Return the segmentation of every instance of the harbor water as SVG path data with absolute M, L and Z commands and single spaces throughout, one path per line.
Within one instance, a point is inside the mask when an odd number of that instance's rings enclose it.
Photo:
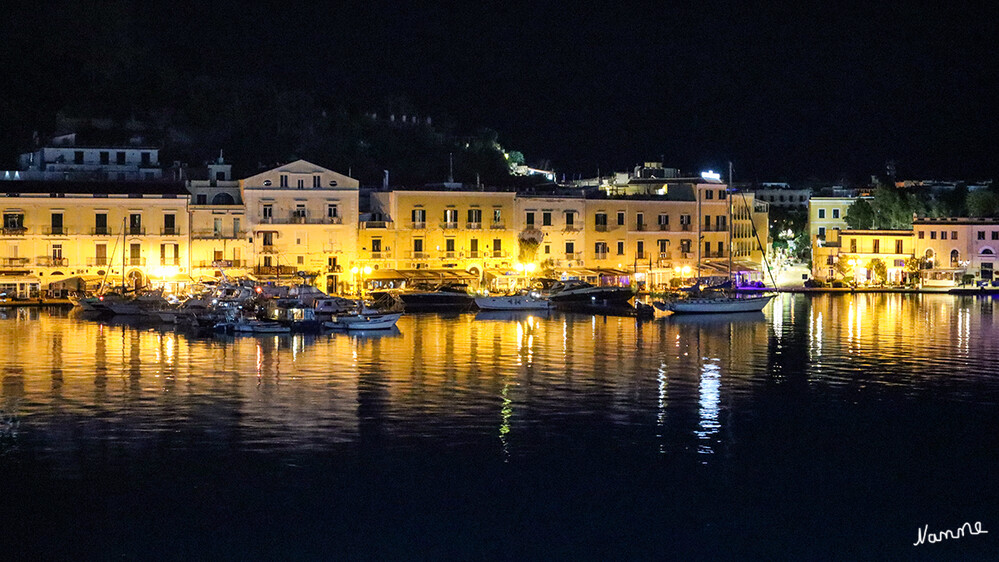
M 198 337 L 156 325 L 91 319 L 59 308 L 0 309 L 0 496 L 4 510 L 0 553 L 14 559 L 657 559 L 994 559 L 999 538 L 999 331 L 993 320 L 999 312 L 992 297 L 882 294 L 782 295 L 760 314 L 641 319 L 560 313 L 410 314 L 388 333 Z M 917 545 L 917 529 L 954 529 L 977 520 L 988 533 Z

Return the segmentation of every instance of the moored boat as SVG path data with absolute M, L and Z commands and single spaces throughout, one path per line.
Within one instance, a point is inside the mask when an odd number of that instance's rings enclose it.
M 477 297 L 473 300 L 480 310 L 544 310 L 552 307 L 552 301 L 536 292 L 524 292 L 514 295 L 506 295 Z
M 336 316 L 332 321 L 322 323 L 325 327 L 333 329 L 358 330 L 385 330 L 393 328 L 403 313 L 382 313 L 375 311 L 363 311 L 356 314 L 349 314 Z
M 609 306 L 626 304 L 635 295 L 630 287 L 600 287 L 578 280 L 570 280 L 562 282 L 557 282 L 549 290 L 549 300 L 559 306 L 570 306 L 574 304 L 597 305 Z
M 759 312 L 774 298 L 774 294 L 755 295 L 720 294 L 660 301 L 655 303 L 656 308 L 676 314 L 732 313 Z
M 427 289 L 402 292 L 398 293 L 398 297 L 403 301 L 407 312 L 420 311 L 455 310 L 467 310 L 475 307 L 475 297 L 468 292 L 467 284 L 444 284 Z

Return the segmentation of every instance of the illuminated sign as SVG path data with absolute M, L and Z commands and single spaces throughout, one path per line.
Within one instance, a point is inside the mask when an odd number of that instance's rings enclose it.
M 710 170 L 707 171 L 702 171 L 700 176 L 704 179 L 709 180 L 721 181 L 721 174 Z

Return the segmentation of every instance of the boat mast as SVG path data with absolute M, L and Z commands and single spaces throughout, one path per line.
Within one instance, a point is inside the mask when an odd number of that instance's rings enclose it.
M 128 217 L 123 218 L 122 235 L 123 258 L 122 281 L 122 292 L 123 296 L 126 292 L 125 271 L 127 266 L 126 261 L 126 232 Z
M 697 230 L 696 246 L 697 256 L 697 267 L 696 272 L 695 287 L 699 287 L 700 280 L 701 258 L 701 247 L 703 236 L 702 232 L 701 201 L 701 191 L 698 184 L 695 184 L 695 196 L 697 200 L 697 214 L 696 218 Z
M 728 264 L 729 279 L 732 280 L 733 250 L 732 245 L 733 215 L 732 195 L 734 194 L 734 187 L 732 177 L 733 169 L 731 160 L 729 162 L 728 185 L 725 187 L 728 194 Z

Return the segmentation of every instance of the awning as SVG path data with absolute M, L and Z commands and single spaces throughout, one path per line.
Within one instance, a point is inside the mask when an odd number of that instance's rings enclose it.
M 628 276 L 633 273 L 628 271 L 618 269 L 604 268 L 600 268 L 595 271 L 595 274 L 601 276 L 616 276 L 614 277 Z
M 444 270 L 440 269 L 417 269 L 405 270 L 379 269 L 364 275 L 364 280 L 395 280 L 448 282 L 478 279 L 478 274 L 459 269 L 448 269 Z
M 99 285 L 104 277 L 93 275 L 84 275 L 69 277 L 56 281 L 50 282 L 49 286 L 51 290 L 57 290 L 61 289 L 68 290 L 85 290 L 89 287 Z

